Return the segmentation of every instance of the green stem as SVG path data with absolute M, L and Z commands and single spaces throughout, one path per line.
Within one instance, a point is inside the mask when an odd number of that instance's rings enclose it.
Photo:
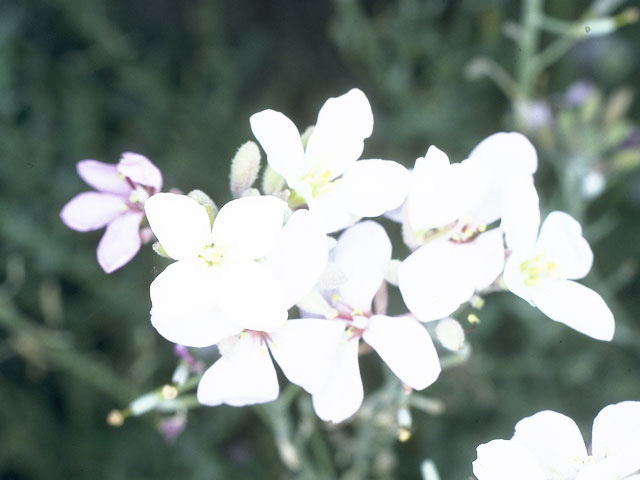
M 521 16 L 522 22 L 522 34 L 520 38 L 519 53 L 519 58 L 517 79 L 522 100 L 526 100 L 532 97 L 534 88 L 535 76 L 532 71 L 531 62 L 537 51 L 538 47 L 540 34 L 539 27 L 543 12 L 543 0 L 525 0 Z

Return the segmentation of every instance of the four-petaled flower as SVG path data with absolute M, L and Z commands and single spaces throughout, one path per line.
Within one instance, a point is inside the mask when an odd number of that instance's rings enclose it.
M 329 296 L 336 311 L 335 319 L 304 318 L 289 321 L 285 327 L 271 335 L 272 353 L 290 381 L 301 386 L 311 394 L 315 411 L 322 420 L 338 423 L 352 416 L 359 408 L 363 399 L 363 388 L 358 361 L 360 338 L 376 351 L 397 377 L 409 387 L 421 390 L 432 384 L 439 376 L 440 366 L 436 351 L 428 332 L 416 319 L 409 315 L 394 317 L 370 312 L 373 298 L 383 282 L 385 269 L 391 258 L 391 243 L 384 229 L 374 221 L 365 221 L 351 227 L 342 233 L 332 253 L 333 261 L 344 273 L 348 280 Z
M 587 450 L 578 427 L 571 418 L 553 411 L 542 411 L 517 423 L 513 437 L 509 440 L 494 440 L 477 448 L 477 458 L 473 463 L 473 473 L 480 480 L 640 480 L 640 402 L 628 401 L 604 407 L 593 421 L 591 455 Z
M 83 232 L 99 229 L 106 226 L 106 230 L 99 243 L 97 250 L 98 263 L 106 273 L 110 273 L 126 264 L 137 254 L 141 245 L 140 224 L 144 216 L 144 203 L 152 195 L 160 191 L 162 187 L 162 174 L 152 162 L 142 155 L 128 152 L 123 154 L 117 165 L 109 164 L 93 160 L 83 160 L 77 163 L 78 174 L 88 184 L 98 191 L 79 193 L 65 205 L 60 214 L 62 220 L 69 228 Z
M 280 112 L 267 110 L 254 114 L 250 119 L 252 131 L 266 152 L 269 166 L 283 177 L 292 193 L 288 200 L 292 208 L 306 204 L 327 233 L 342 229 L 352 224 L 361 217 L 375 217 L 399 206 L 405 198 L 407 190 L 408 170 L 397 162 L 386 160 L 358 160 L 364 148 L 364 140 L 371 135 L 373 127 L 373 117 L 369 103 L 363 92 L 357 89 L 353 89 L 341 96 L 329 99 L 320 110 L 316 124 L 304 146 L 299 132 L 291 120 Z

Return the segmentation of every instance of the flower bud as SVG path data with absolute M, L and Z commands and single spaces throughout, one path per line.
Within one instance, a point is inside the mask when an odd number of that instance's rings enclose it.
M 281 176 L 274 170 L 268 165 L 267 165 L 264 171 L 262 179 L 262 190 L 265 195 L 275 194 L 282 191 L 286 185 L 285 179 Z
M 459 322 L 452 318 L 446 318 L 439 321 L 436 327 L 436 335 L 441 345 L 448 350 L 453 351 L 459 351 L 463 348 L 465 340 L 465 334 L 463 329 Z
M 219 209 L 210 197 L 204 192 L 197 189 L 192 191 L 187 195 L 201 205 L 205 207 L 210 220 L 211 226 L 217 214 Z
M 240 146 L 231 163 L 230 184 L 231 192 L 236 199 L 241 196 L 245 190 L 251 188 L 257 177 L 260 166 L 261 155 L 258 147 L 253 141 L 249 141 Z

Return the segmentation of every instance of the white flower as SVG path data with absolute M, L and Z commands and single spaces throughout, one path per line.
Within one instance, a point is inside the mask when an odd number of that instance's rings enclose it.
M 596 417 L 593 424 L 591 456 L 589 455 L 577 425 L 569 417 L 553 411 L 542 411 L 517 423 L 512 440 L 494 440 L 477 448 L 477 458 L 473 463 L 473 473 L 480 480 L 636 480 L 640 478 L 640 402 L 627 401 L 605 407 Z
M 313 227 L 307 211 L 296 212 L 283 229 L 282 225 L 286 203 L 273 197 L 256 196 L 234 200 L 223 206 L 211 226 L 207 210 L 188 196 L 162 193 L 153 196 L 145 203 L 145 210 L 152 230 L 169 256 L 177 260 L 166 268 L 152 283 L 150 291 L 152 304 L 151 321 L 160 334 L 172 342 L 194 347 L 210 346 L 225 338 L 247 329 L 259 331 L 271 331 L 283 325 L 287 318 L 287 310 L 315 284 L 326 263 L 326 241 L 323 234 Z
M 198 385 L 197 396 L 200 403 L 212 406 L 224 403 L 233 406 L 239 406 L 267 402 L 275 399 L 278 395 L 279 387 L 274 366 L 268 352 L 267 345 L 274 348 L 270 337 L 277 328 L 269 329 L 266 325 L 260 330 L 247 328 L 238 335 L 229 336 L 218 344 L 221 356 L 204 374 Z M 275 279 L 283 288 L 285 304 L 289 307 L 298 302 L 312 290 L 326 266 L 328 253 L 326 237 L 307 210 L 297 210 L 292 215 L 284 227 L 274 247 L 266 255 L 262 264 L 273 273 Z M 246 291 L 244 301 L 250 303 L 254 301 L 251 291 Z
M 376 351 L 397 377 L 410 387 L 421 390 L 432 384 L 440 374 L 440 365 L 434 345 L 427 331 L 412 316 L 392 317 L 371 313 L 372 300 L 384 279 L 384 270 L 391 257 L 391 244 L 383 228 L 375 222 L 367 221 L 352 226 L 341 235 L 333 252 L 333 259 L 338 267 L 342 269 L 348 279 L 331 298 L 338 317 L 332 320 L 308 318 L 289 321 L 285 327 L 271 336 L 275 346 L 272 353 L 289 380 L 299 385 L 312 394 L 314 408 L 319 417 L 326 421 L 341 422 L 355 413 L 363 401 L 363 388 L 358 365 L 358 351 L 360 338 Z
M 538 236 L 539 215 L 535 193 L 530 191 L 527 195 L 522 195 L 523 201 L 513 205 L 513 212 L 508 215 L 504 226 L 507 243 L 512 252 L 505 267 L 504 278 L 506 285 L 512 292 L 536 306 L 547 316 L 593 338 L 604 340 L 612 340 L 615 327 L 613 315 L 601 296 L 591 289 L 572 280 L 584 278 L 592 267 L 593 255 L 587 241 L 583 238 L 580 224 L 571 216 L 563 212 L 556 211 L 549 214 L 543 223 Z
M 504 248 L 501 228 L 486 231 L 487 226 L 502 217 L 504 208 L 519 191 L 513 186 L 525 183 L 532 184 L 532 176 L 537 166 L 536 150 L 525 137 L 517 133 L 497 133 L 482 141 L 462 163 L 451 164 L 446 154 L 432 145 L 424 157 L 417 159 L 411 175 L 410 187 L 403 213 L 403 232 L 405 243 L 416 251 L 403 261 L 398 271 L 398 285 L 409 310 L 421 321 L 437 320 L 451 314 L 477 291 L 488 287 L 502 272 L 504 265 Z
M 530 181 L 537 168 L 537 156 L 534 148 L 527 138 L 516 132 L 499 132 L 488 137 L 477 145 L 464 162 L 451 164 L 447 155 L 434 146 L 430 147 L 425 156 L 417 159 L 410 180 L 410 185 L 405 205 L 403 225 L 412 235 L 405 240 L 410 248 L 416 248 L 433 236 L 456 233 L 465 226 L 473 230 L 482 229 L 501 218 L 504 206 L 514 192 L 512 185 L 525 179 Z
M 306 204 L 322 223 L 326 232 L 337 231 L 355 222 L 360 217 L 374 217 L 399 206 L 404 200 L 407 190 L 408 172 L 403 166 L 393 161 L 377 160 L 357 160 L 362 153 L 365 139 L 371 135 L 373 127 L 373 118 L 370 105 L 364 93 L 357 89 L 352 89 L 343 96 L 328 99 L 319 112 L 317 122 L 304 147 L 299 132 L 291 120 L 279 112 L 267 110 L 254 114 L 250 119 L 252 131 L 266 152 L 269 166 L 283 177 L 293 192 L 290 203 Z

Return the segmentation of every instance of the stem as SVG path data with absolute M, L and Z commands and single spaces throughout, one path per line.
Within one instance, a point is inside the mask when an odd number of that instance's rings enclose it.
M 538 48 L 540 32 L 539 31 L 539 26 L 542 16 L 544 0 L 525 0 L 521 18 L 522 20 L 522 34 L 520 38 L 520 57 L 517 72 L 517 76 L 519 87 L 519 92 L 522 96 L 522 100 L 526 100 L 532 97 L 534 88 L 535 76 L 531 67 L 531 61 L 536 53 Z

